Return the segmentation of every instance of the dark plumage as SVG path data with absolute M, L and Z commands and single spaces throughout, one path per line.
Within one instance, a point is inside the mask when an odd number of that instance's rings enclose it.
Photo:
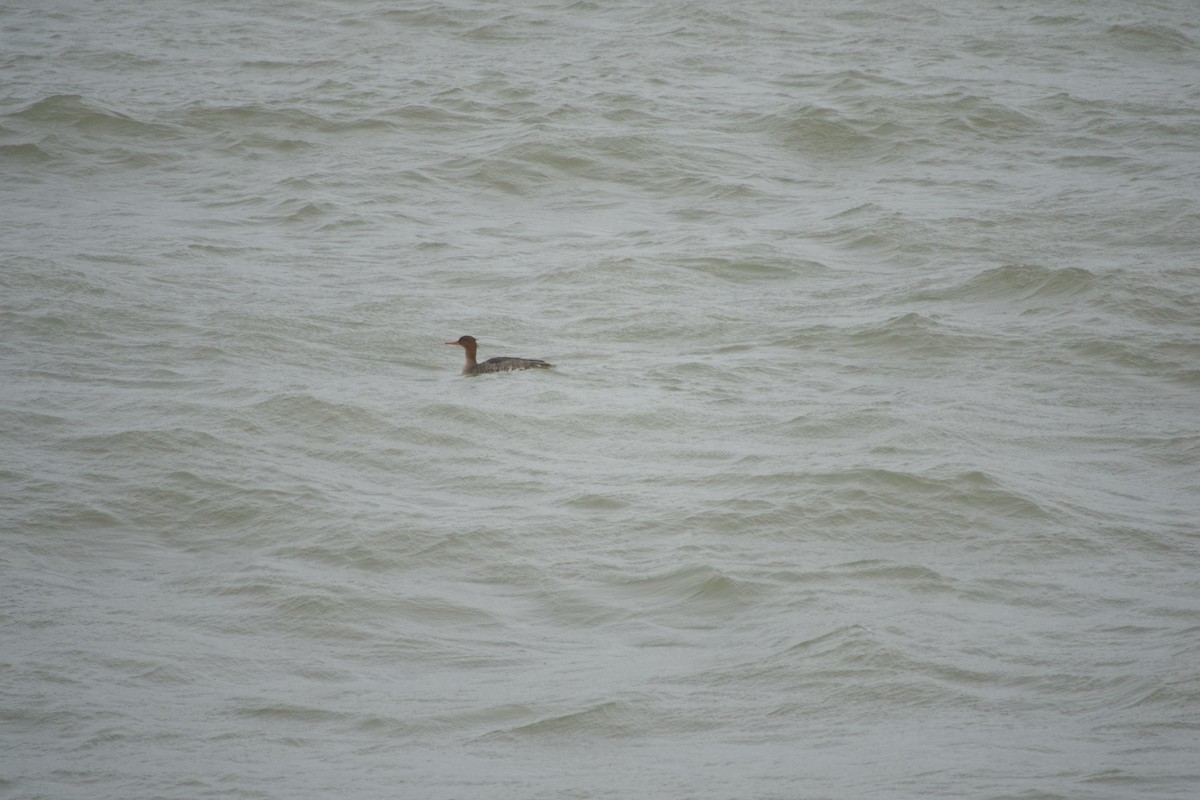
M 476 355 L 478 343 L 473 336 L 461 336 L 457 341 L 449 342 L 445 344 L 463 347 L 465 351 L 466 359 L 462 374 L 467 375 L 477 375 L 485 373 L 552 367 L 552 365 L 542 360 L 510 357 L 493 357 L 482 363 L 476 363 Z

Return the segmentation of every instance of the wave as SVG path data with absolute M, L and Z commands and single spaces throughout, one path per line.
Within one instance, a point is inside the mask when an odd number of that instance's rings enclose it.
M 829 267 L 817 261 L 791 257 L 768 245 L 746 245 L 725 249 L 721 255 L 689 256 L 678 258 L 674 262 L 693 271 L 723 280 L 740 284 L 746 281 L 792 279 L 798 276 L 813 277 L 829 271 Z
M 351 433 L 376 434 L 386 430 L 392 430 L 392 425 L 388 420 L 362 406 L 322 399 L 307 393 L 289 393 L 275 395 L 252 406 L 245 414 L 247 420 L 258 423 L 266 429 L 281 428 L 309 431 L 310 435 L 321 441 L 336 440 Z
M 118 133 L 125 137 L 145 137 L 179 139 L 183 137 L 177 128 L 170 125 L 143 121 L 77 94 L 64 94 L 47 96 L 5 116 L 6 123 L 22 123 L 53 131 L 66 126 L 86 131 Z
M 917 131 L 874 109 L 865 109 L 861 115 L 830 107 L 805 104 L 780 112 L 738 116 L 733 119 L 739 133 L 763 133 L 775 140 L 783 149 L 813 159 L 843 159 L 859 161 L 865 158 L 893 161 L 900 157 L 900 152 L 909 152 L 923 141 Z M 854 89 L 843 89 L 853 97 Z M 847 80 L 843 74 L 840 81 Z
M 482 735 L 477 738 L 484 741 L 498 739 L 537 739 L 546 738 L 555 741 L 577 737 L 581 737 L 589 741 L 598 736 L 624 738 L 635 735 L 652 724 L 654 715 L 643 702 L 632 702 L 624 700 L 601 700 L 580 708 L 556 713 L 543 711 L 541 717 Z M 538 713 L 530 709 L 530 716 Z
M 978 684 L 992 682 L 998 676 L 965 671 L 910 652 L 903 638 L 882 634 L 866 625 L 848 623 L 796 642 L 780 641 L 765 655 L 733 664 L 702 676 L 706 686 L 714 683 L 753 687 L 764 696 L 777 698 L 764 712 L 764 725 L 784 724 L 788 718 L 834 715 L 842 721 L 855 714 L 864 718 L 888 713 L 903 714 L 914 708 L 944 707 L 951 708 L 974 701 Z M 780 697 L 799 697 L 780 701 Z
M 981 471 L 973 470 L 950 475 L 946 477 L 876 468 L 860 468 L 813 476 L 810 480 L 819 485 L 840 489 L 839 502 L 844 502 L 848 492 L 875 507 L 884 506 L 898 511 L 909 509 L 918 511 L 929 508 L 931 500 L 948 513 L 961 513 L 968 509 L 983 510 L 1003 516 L 1045 521 L 1052 519 L 1051 513 L 1027 494 L 1002 484 L 999 480 Z
M 980 337 L 916 312 L 910 312 L 882 323 L 860 327 L 849 335 L 849 340 L 853 345 L 878 350 L 884 350 L 897 354 L 937 357 L 954 357 L 962 354 L 964 350 L 976 346 L 982 341 Z
M 798 472 L 726 477 L 711 483 L 713 493 L 751 493 L 766 498 L 786 490 L 792 499 L 733 505 L 727 500 L 706 505 L 683 519 L 689 531 L 721 537 L 752 536 L 757 540 L 778 542 L 858 539 L 892 542 L 901 530 L 906 542 L 945 542 L 948 537 L 986 542 L 990 535 L 1030 527 L 1038 533 L 1028 535 L 1030 543 L 1048 542 L 1078 513 L 1055 502 L 1054 494 L 1018 480 L 1001 480 L 976 469 L 948 474 L 862 467 L 822 472 Z M 734 593 L 730 603 L 757 596 L 760 588 L 754 582 L 742 583 L 739 575 L 734 586 L 724 587 Z M 864 435 L 847 428 L 843 434 L 829 433 L 833 439 Z M 881 448 L 875 447 L 867 458 L 877 459 Z M 1088 544 L 1084 541 L 1069 544 L 1074 547 Z M 681 592 L 689 587 L 668 587 Z M 798 439 L 811 439 L 799 432 Z
M 375 116 L 350 115 L 340 116 L 320 114 L 294 106 L 282 105 L 248 104 L 219 106 L 196 102 L 190 105 L 180 118 L 179 124 L 195 131 L 216 133 L 234 142 L 246 139 L 252 134 L 265 135 L 268 141 L 289 142 L 307 145 L 316 137 L 357 132 L 374 132 L 392 130 L 394 124 Z
M 1196 41 L 1175 28 L 1155 25 L 1117 24 L 1106 28 L 1105 37 L 1122 49 L 1138 52 L 1152 52 L 1175 53 L 1195 50 Z
M 111 433 L 84 435 L 65 440 L 73 452 L 88 453 L 111 457 L 118 461 L 125 453 L 150 453 L 184 455 L 199 450 L 212 450 L 224 447 L 230 447 L 231 443 L 206 432 L 192 429 L 177 428 L 152 430 L 130 430 Z
M 985 97 L 954 92 L 934 98 L 929 108 L 937 117 L 937 126 L 957 139 L 963 134 L 969 134 L 968 141 L 980 138 L 993 141 L 1025 136 L 1043 126 L 1039 121 L 1025 113 Z
M 11 165 L 39 168 L 65 158 L 72 159 L 67 166 L 76 175 L 87 175 L 98 171 L 156 169 L 179 161 L 183 156 L 182 144 L 188 134 L 173 123 L 140 119 L 80 95 L 47 96 L 3 117 L 3 125 L 21 137 L 34 140 L 20 145 L 11 145 L 0 150 L 0 159 Z M 39 170 L 29 174 L 41 177 Z
M 30 143 L 20 144 L 0 145 L 0 163 L 6 163 L 16 165 L 40 165 L 52 160 L 54 156 L 36 144 Z
M 924 291 L 914 295 L 913 300 L 980 302 L 1019 300 L 1023 301 L 1052 299 L 1082 295 L 1094 289 L 1097 283 L 1097 277 L 1088 270 L 1076 267 L 1054 269 L 1028 264 L 1015 264 L 988 269 L 948 288 Z
M 651 599 L 656 608 L 664 610 L 685 606 L 689 613 L 707 615 L 714 612 L 740 610 L 750 601 L 755 593 L 755 586 L 731 578 L 711 566 L 697 565 L 672 570 L 647 577 L 611 583 L 611 589 L 619 599 L 632 602 L 642 608 Z

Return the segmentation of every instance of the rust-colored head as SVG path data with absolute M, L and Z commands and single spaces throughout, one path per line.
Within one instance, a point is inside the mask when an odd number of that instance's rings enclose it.
M 457 341 L 447 342 L 444 344 L 468 347 L 474 347 L 477 343 L 474 337 L 467 335 L 459 338 Z

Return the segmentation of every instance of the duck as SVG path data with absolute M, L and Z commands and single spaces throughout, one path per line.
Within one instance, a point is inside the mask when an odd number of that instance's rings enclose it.
M 553 365 L 542 360 L 500 356 L 491 358 L 481 363 L 477 363 L 476 358 L 478 343 L 474 337 L 469 335 L 463 335 L 458 340 L 444 343 L 449 345 L 462 347 L 465 351 L 465 364 L 462 370 L 462 374 L 471 376 L 489 373 L 531 369 L 550 369 Z

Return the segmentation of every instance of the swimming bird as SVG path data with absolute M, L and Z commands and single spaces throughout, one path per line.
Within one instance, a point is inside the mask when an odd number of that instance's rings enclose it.
M 553 366 L 543 360 L 508 357 L 493 357 L 482 363 L 476 363 L 476 355 L 478 343 L 474 337 L 467 335 L 461 337 L 456 341 L 446 342 L 447 345 L 464 347 L 466 360 L 461 374 L 468 375 L 477 375 L 485 373 L 541 368 L 549 368 Z

